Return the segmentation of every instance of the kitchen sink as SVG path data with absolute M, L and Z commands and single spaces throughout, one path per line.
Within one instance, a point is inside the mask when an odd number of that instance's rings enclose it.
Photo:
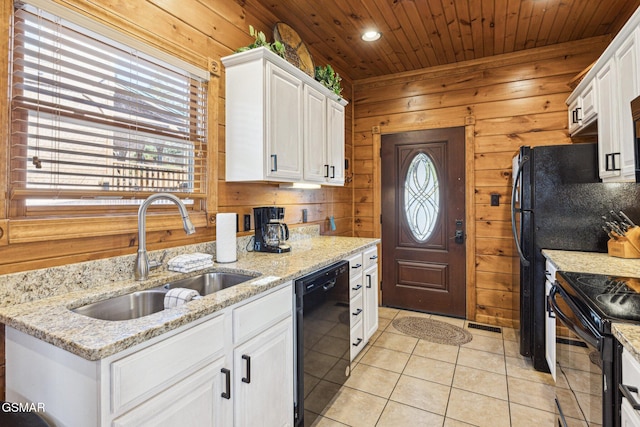
M 100 301 L 76 308 L 72 310 L 73 312 L 97 319 L 114 321 L 135 319 L 164 310 L 164 297 L 167 291 L 164 289 L 151 289 L 136 292 Z
M 237 273 L 221 272 L 212 272 L 171 282 L 164 285 L 164 289 L 185 288 L 196 290 L 202 297 L 220 290 L 228 288 L 255 278 L 258 275 L 250 275 Z

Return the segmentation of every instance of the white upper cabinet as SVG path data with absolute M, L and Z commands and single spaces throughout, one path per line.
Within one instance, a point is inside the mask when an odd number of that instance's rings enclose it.
M 344 108 L 346 101 L 300 70 L 265 48 L 258 48 L 222 58 L 226 74 L 226 181 L 256 181 L 301 182 L 337 185 L 344 185 Z
M 569 124 L 569 133 L 576 136 L 597 119 L 598 141 L 599 174 L 603 182 L 635 182 L 634 130 L 630 104 L 633 99 L 640 95 L 640 7 L 621 30 L 567 100 Z

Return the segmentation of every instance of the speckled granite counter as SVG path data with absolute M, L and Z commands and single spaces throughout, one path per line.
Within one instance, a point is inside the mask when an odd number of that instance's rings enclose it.
M 640 277 L 640 259 L 626 259 L 611 257 L 604 253 L 598 253 L 552 250 L 545 249 L 541 252 L 560 270 L 600 274 L 617 275 L 631 277 Z M 630 352 L 640 363 L 640 326 L 621 323 L 613 323 L 612 328 L 614 336 L 623 344 L 624 348 Z
M 321 237 L 306 238 L 291 242 L 292 249 L 290 253 L 278 254 L 238 252 L 238 262 L 227 264 L 217 264 L 212 268 L 188 274 L 174 273 L 166 271 L 152 272 L 149 280 L 142 282 L 124 280 L 85 289 L 77 289 L 32 301 L 0 308 L 0 320 L 9 326 L 29 334 L 89 360 L 98 360 L 181 326 L 267 290 L 340 260 L 380 242 L 377 238 Z M 90 318 L 71 312 L 70 309 L 93 302 L 138 290 L 159 286 L 173 279 L 196 275 L 208 271 L 230 271 L 261 275 L 257 278 L 180 306 L 137 319 L 125 321 L 105 321 Z

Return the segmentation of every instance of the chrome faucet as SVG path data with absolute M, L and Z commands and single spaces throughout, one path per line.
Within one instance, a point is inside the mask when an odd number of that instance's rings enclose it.
M 195 234 L 195 228 L 189 217 L 186 207 L 180 199 L 174 195 L 169 193 L 157 193 L 150 196 L 140 205 L 138 213 L 138 247 L 137 256 L 134 274 L 136 280 L 140 281 L 147 280 L 149 271 L 153 269 L 161 266 L 161 262 L 148 260 L 146 248 L 146 214 L 148 206 L 158 199 L 166 199 L 173 202 L 178 206 L 183 222 L 184 229 L 187 235 Z

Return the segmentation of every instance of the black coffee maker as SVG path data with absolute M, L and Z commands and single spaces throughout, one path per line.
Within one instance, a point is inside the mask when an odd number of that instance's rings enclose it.
M 254 245 L 254 251 L 259 252 L 281 253 L 290 251 L 291 247 L 284 243 L 289 237 L 289 230 L 287 225 L 281 221 L 284 219 L 284 207 L 259 207 L 254 209 L 255 238 Z

